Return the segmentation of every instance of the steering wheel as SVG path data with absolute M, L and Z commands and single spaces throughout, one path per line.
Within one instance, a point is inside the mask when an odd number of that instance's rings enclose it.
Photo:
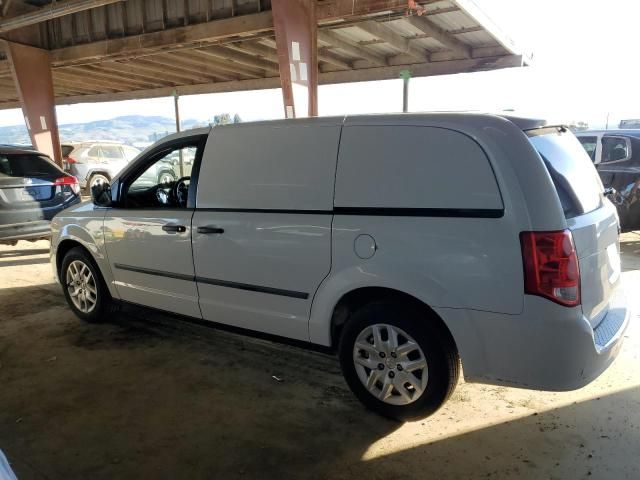
M 172 192 L 178 206 L 183 207 L 187 205 L 189 186 L 187 182 L 190 180 L 190 176 L 186 176 L 178 179 L 175 183 L 173 187 L 173 192 Z
M 163 189 L 159 187 L 155 189 L 155 196 L 160 205 L 168 205 L 170 201 L 169 194 Z

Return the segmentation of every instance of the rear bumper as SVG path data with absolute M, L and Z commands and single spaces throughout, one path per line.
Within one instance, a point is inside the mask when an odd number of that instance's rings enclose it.
M 466 381 L 552 391 L 569 391 L 583 387 L 592 381 L 608 368 L 620 351 L 625 331 L 632 317 L 623 292 L 619 287 L 610 302 L 608 313 L 594 330 L 579 308 L 565 308 L 538 297 L 526 296 L 524 313 L 520 315 L 505 315 L 482 312 L 466 312 L 466 319 L 460 321 L 466 332 L 452 332 L 457 341 L 462 360 Z M 475 332 L 475 339 L 469 340 L 470 332 Z
M 55 215 L 63 210 L 81 202 L 80 196 L 74 196 L 69 201 L 55 205 L 43 207 L 27 209 L 4 210 L 0 211 L 0 241 L 5 241 L 24 240 L 50 237 L 50 221 Z
M 6 241 L 23 240 L 43 238 L 50 238 L 50 221 L 43 220 L 41 221 L 13 224 L 0 226 L 0 242 Z

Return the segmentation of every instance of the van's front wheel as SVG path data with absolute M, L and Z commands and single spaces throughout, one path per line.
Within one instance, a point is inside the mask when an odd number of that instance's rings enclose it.
M 425 417 L 435 412 L 447 399 L 454 390 L 459 374 L 459 361 L 455 346 L 439 325 L 435 325 L 421 309 L 394 302 L 373 302 L 362 307 L 353 314 L 343 330 L 340 342 L 339 353 L 343 374 L 354 394 L 369 408 L 384 416 L 398 420 L 410 420 Z
M 101 275 L 93 260 L 85 250 L 79 247 L 70 249 L 64 257 L 61 265 L 60 278 L 67 302 L 73 311 L 79 318 L 88 322 L 99 322 L 118 310 L 118 306 L 112 299 Z

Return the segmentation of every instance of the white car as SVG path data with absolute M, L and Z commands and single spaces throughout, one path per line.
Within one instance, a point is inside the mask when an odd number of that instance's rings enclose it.
M 393 419 L 413 419 L 431 414 L 449 397 L 458 380 L 461 360 L 466 381 L 549 390 L 571 390 L 585 385 L 602 373 L 618 354 L 630 314 L 621 291 L 617 216 L 587 155 L 570 130 L 538 121 L 477 114 L 413 114 L 334 118 L 320 118 L 239 124 L 191 131 L 167 137 L 132 162 L 108 187 L 94 191 L 94 201 L 62 212 L 52 222 L 51 261 L 72 310 L 85 321 L 102 321 L 121 303 L 128 302 L 194 318 L 324 346 L 338 353 L 346 380 L 357 397 L 370 408 Z M 180 150 L 196 157 L 189 176 L 149 187 L 144 173 Z

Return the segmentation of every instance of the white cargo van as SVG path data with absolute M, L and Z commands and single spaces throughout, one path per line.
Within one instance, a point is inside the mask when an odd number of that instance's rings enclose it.
M 603 197 L 603 187 L 587 154 L 569 130 L 537 121 L 476 114 L 411 114 L 260 122 L 195 130 L 170 136 L 147 150 L 108 186 L 94 189 L 94 201 L 65 211 L 54 218 L 51 249 L 53 266 L 72 310 L 83 320 L 104 320 L 115 305 L 128 302 L 230 326 L 325 346 L 337 352 L 348 384 L 362 402 L 383 415 L 399 419 L 417 418 L 434 412 L 450 395 L 458 380 L 461 360 L 466 381 L 563 391 L 581 387 L 597 377 L 616 358 L 630 315 L 621 292 L 617 210 Z M 160 161 L 180 151 L 196 155 L 191 176 L 151 186 L 139 180 Z

